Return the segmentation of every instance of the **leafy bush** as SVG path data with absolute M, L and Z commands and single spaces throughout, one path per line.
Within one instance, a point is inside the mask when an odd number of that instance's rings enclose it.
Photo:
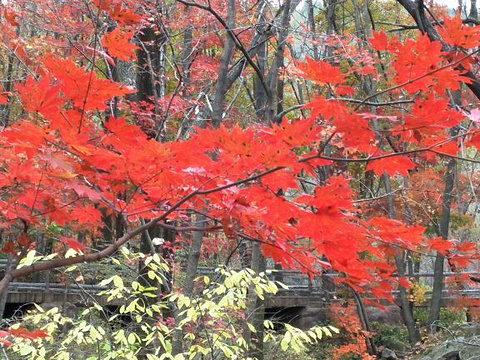
M 111 288 L 103 294 L 110 299 L 123 299 L 124 303 L 115 314 L 111 315 L 96 303 L 82 311 L 76 319 L 65 317 L 57 307 L 45 311 L 39 307 L 24 318 L 18 326 L 42 329 L 51 336 L 35 339 L 15 338 L 11 350 L 14 356 L 37 360 L 98 359 L 106 360 L 121 359 L 135 360 L 141 357 L 149 360 L 206 358 L 225 359 L 239 359 L 247 357 L 249 347 L 240 330 L 246 327 L 254 332 L 254 327 L 245 318 L 248 289 L 253 289 L 258 297 L 276 293 L 280 283 L 269 280 L 265 273 L 257 274 L 249 268 L 239 271 L 217 269 L 218 275 L 214 281 L 205 276 L 198 279 L 204 286 L 196 296 L 189 297 L 177 291 L 165 296 L 160 296 L 156 287 L 143 285 L 137 281 L 128 283 L 117 274 L 99 283 Z M 273 323 L 267 319 L 264 323 L 266 346 L 279 349 L 283 353 L 304 354 L 308 346 L 322 341 L 338 330 L 331 326 L 316 326 L 305 332 L 286 323 L 282 335 L 275 333 Z M 165 281 L 163 274 L 169 270 L 168 265 L 156 254 L 146 258 L 147 276 L 159 284 Z M 172 354 L 172 341 L 174 333 L 182 329 L 185 353 Z M 129 258 L 136 256 L 123 249 L 124 255 Z M 177 321 L 166 315 L 176 313 Z

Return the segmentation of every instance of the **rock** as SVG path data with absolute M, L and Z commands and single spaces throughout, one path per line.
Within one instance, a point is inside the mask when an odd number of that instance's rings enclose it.
M 436 346 L 427 350 L 425 350 L 414 358 L 416 360 L 480 360 L 480 324 L 472 323 L 463 324 L 452 326 L 446 334 L 449 338 Z
M 428 353 L 416 359 L 421 360 L 476 360 L 480 359 L 480 344 L 476 338 L 459 338 L 456 340 L 452 340 L 446 341 L 442 344 L 433 348 Z
M 460 360 L 459 351 L 455 350 L 453 350 L 443 355 L 439 360 Z
M 369 321 L 374 322 L 381 322 L 391 324 L 399 324 L 403 323 L 403 322 L 399 306 L 390 305 L 383 308 L 379 308 L 375 306 L 370 306 L 366 307 L 366 310 Z
M 411 347 L 407 344 L 397 339 L 388 339 L 390 340 L 386 341 L 384 345 L 388 348 L 398 352 L 405 352 L 409 351 Z
M 468 341 L 464 344 L 464 348 L 459 352 L 459 359 L 462 360 L 476 360 L 480 359 L 480 345 L 478 341 L 478 340 L 474 343 L 471 344 L 473 345 L 468 345 Z
M 457 335 L 460 334 L 464 337 L 472 337 L 480 335 L 480 323 L 476 323 L 472 322 L 470 323 L 466 323 L 458 325 L 455 326 L 451 328 L 452 333 Z
M 381 355 L 381 359 L 390 360 L 397 360 L 398 358 L 395 352 L 395 351 L 392 350 L 388 348 L 386 348 L 382 351 Z

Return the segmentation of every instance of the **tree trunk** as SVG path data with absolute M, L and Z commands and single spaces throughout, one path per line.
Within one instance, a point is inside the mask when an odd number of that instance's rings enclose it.
M 250 331 L 247 325 L 244 329 L 244 337 L 247 344 L 250 344 L 249 353 L 249 357 L 259 360 L 264 360 L 264 344 L 263 340 L 264 334 L 264 315 L 265 305 L 264 300 L 262 300 L 255 294 L 255 286 L 251 285 L 249 289 L 249 294 L 248 296 L 246 320 L 252 324 L 255 329 L 255 332 Z M 257 274 L 265 270 L 266 266 L 266 262 L 261 252 L 259 243 L 255 241 L 252 245 L 252 250 L 251 269 Z
M 8 59 L 8 63 L 6 80 L 3 86 L 3 91 L 6 92 L 11 92 L 12 90 L 12 81 L 14 61 L 15 59 L 14 55 L 9 55 L 7 59 Z M 9 99 L 8 103 L 4 104 L 0 106 L 0 109 L 2 113 L 2 124 L 5 129 L 8 126 L 9 122 L 11 105 L 11 101 Z
M 415 322 L 413 314 L 413 304 L 409 301 L 408 296 L 407 289 L 400 285 L 399 286 L 400 305 L 401 309 L 402 317 L 407 328 L 409 338 L 409 342 L 413 345 L 420 341 L 420 334 Z M 394 201 L 389 177 L 385 172 L 382 176 L 387 196 L 387 208 L 388 214 L 391 219 L 395 219 Z M 406 268 L 405 261 L 406 251 L 402 249 L 397 249 L 395 260 L 399 277 L 405 276 Z
M 183 287 L 183 295 L 190 297 L 193 295 L 194 289 L 194 279 L 196 277 L 201 248 L 203 241 L 204 231 L 194 231 L 193 234 L 192 241 L 187 261 L 187 265 Z M 183 328 L 179 326 L 179 325 L 184 318 L 184 316 L 177 313 L 175 317 L 175 320 L 177 328 L 174 333 L 172 348 L 172 353 L 174 356 L 183 352 Z M 195 226 L 198 227 L 204 227 L 206 218 L 203 214 L 198 214 L 196 219 Z
M 279 29 L 277 36 L 277 46 L 272 63 L 267 76 L 267 83 L 270 91 L 267 95 L 267 109 L 266 118 L 267 122 L 272 122 L 279 123 L 282 119 L 277 116 L 282 111 L 283 93 L 283 79 L 281 79 L 279 75 L 284 65 L 284 56 L 286 43 L 290 25 L 291 16 L 299 2 L 299 0 L 286 0 L 283 4 L 282 15 L 278 24 Z
M 261 120 L 266 118 L 267 95 L 264 88 L 263 89 L 262 81 L 256 73 L 253 80 L 253 100 L 257 118 Z M 267 67 L 267 43 L 262 41 L 258 46 L 256 57 L 257 59 L 258 67 L 263 75 L 266 71 Z M 258 26 L 259 30 L 263 29 L 264 30 L 266 26 L 265 15 L 266 7 L 266 0 L 259 0 L 259 3 L 257 7 Z
M 5 309 L 8 296 L 8 288 L 5 289 L 5 290 L 1 292 L 0 297 L 0 322 L 3 320 L 4 316 Z M 5 270 L 5 274 L 9 272 L 11 268 L 13 259 L 11 255 L 8 255 L 7 260 L 7 265 Z
M 471 0 L 471 4 L 469 16 L 468 17 L 475 20 L 478 20 L 478 14 L 477 5 L 477 1 L 475 0 Z
M 227 89 L 228 91 L 227 83 L 228 67 L 234 51 L 235 46 L 234 41 L 230 35 L 226 34 L 222 54 L 220 60 L 220 65 L 217 78 L 217 85 L 214 100 L 212 106 L 212 122 L 214 127 L 218 128 L 223 118 L 224 105 Z M 235 17 L 236 11 L 235 4 L 235 0 L 228 0 L 227 18 L 226 23 L 229 29 L 234 29 L 235 25 Z
M 443 287 L 444 269 L 444 265 L 445 257 L 437 251 L 434 269 L 434 276 L 432 298 L 428 320 L 428 324 L 429 326 L 427 330 L 432 333 L 437 331 L 437 327 L 436 324 L 439 319 Z M 452 199 L 452 193 L 454 185 L 456 165 L 456 159 L 451 159 L 448 164 L 445 179 L 445 187 L 443 195 L 442 208 L 442 212 L 439 224 L 439 232 L 443 239 L 447 240 L 449 231 L 451 205 Z
M 308 24 L 314 40 L 312 45 L 313 51 L 313 58 L 318 61 L 319 59 L 318 46 L 315 42 L 316 36 L 316 29 L 315 12 L 315 8 L 314 4 L 312 0 L 307 0 L 308 14 Z

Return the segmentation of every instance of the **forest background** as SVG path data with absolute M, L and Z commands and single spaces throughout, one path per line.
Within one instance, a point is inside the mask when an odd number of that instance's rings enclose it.
M 374 356 L 377 352 L 364 310 L 365 302 L 393 301 L 394 289 L 411 345 L 421 342 L 421 331 L 435 332 L 439 327 L 445 271 L 452 273 L 448 287 L 459 292 L 476 287 L 479 279 L 473 272 L 477 263 L 480 123 L 478 65 L 479 25 L 475 0 L 459 6 L 456 13 L 430 2 L 416 1 L 270 1 L 122 1 L 118 0 L 16 1 L 2 4 L 2 52 L 0 216 L 2 252 L 8 264 L 0 284 L 0 313 L 4 311 L 11 281 L 53 276 L 56 281 L 111 285 L 108 297 L 125 299 L 125 305 L 111 318 L 98 303 L 71 321 L 53 309 L 0 331 L 4 345 L 31 358 L 75 358 L 71 344 L 85 345 L 80 351 L 92 351 L 91 358 L 186 358 L 191 356 L 264 358 L 264 341 L 274 326 L 263 318 L 263 293 L 275 293 L 280 284 L 265 277 L 267 258 L 279 269 L 297 270 L 310 277 L 319 276 L 342 297 L 355 303 L 359 315 L 337 325 L 354 335 L 331 351 L 334 356 Z M 305 343 L 318 341 L 335 328 L 323 326 L 307 333 L 287 326 L 279 347 L 299 351 Z M 413 276 L 427 259 L 433 259 L 431 297 L 424 298 L 426 287 Z M 197 277 L 199 264 L 224 267 L 217 277 Z M 416 302 L 430 301 L 426 320 L 420 324 L 414 312 Z M 74 325 L 63 340 L 54 338 L 67 322 Z M 91 320 L 96 310 L 109 321 Z M 474 320 L 474 306 L 465 315 Z

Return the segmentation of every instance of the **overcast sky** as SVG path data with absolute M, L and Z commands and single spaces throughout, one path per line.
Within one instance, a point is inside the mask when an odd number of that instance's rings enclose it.
M 458 6 L 458 0 L 436 0 L 437 3 L 449 6 L 450 7 L 454 7 Z

